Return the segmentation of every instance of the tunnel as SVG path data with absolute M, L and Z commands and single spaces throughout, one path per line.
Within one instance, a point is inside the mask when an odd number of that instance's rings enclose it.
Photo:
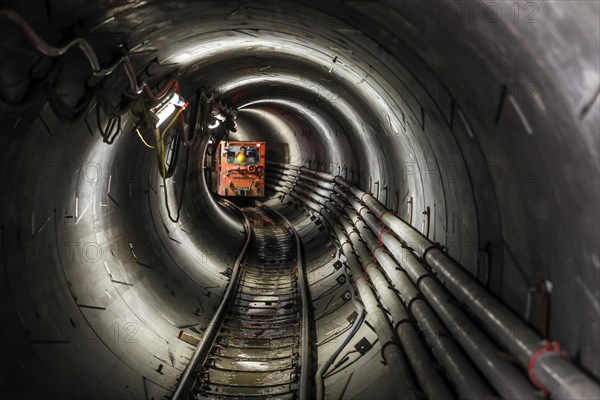
M 301 244 L 303 264 L 299 274 L 307 280 L 309 341 L 295 344 L 308 347 L 310 358 L 307 398 L 348 399 L 432 398 L 434 388 L 446 388 L 442 398 L 597 398 L 600 369 L 600 154 L 600 3 L 596 1 L 324 1 L 60 0 L 0 1 L 0 118 L 2 153 L 0 313 L 0 397 L 8 399 L 171 399 L 227 291 L 248 231 L 238 211 L 210 190 L 208 155 L 216 140 L 206 128 L 178 147 L 172 174 L 163 178 L 153 139 L 137 130 L 142 81 L 155 93 L 176 78 L 180 96 L 192 105 L 184 112 L 188 131 L 194 129 L 193 106 L 209 98 L 236 117 L 228 140 L 266 142 L 266 195 L 259 200 L 287 221 Z M 414 270 L 414 297 L 407 298 L 397 284 L 413 278 L 397 256 L 405 251 Z M 500 315 L 508 317 L 516 327 L 507 340 Z M 232 199 L 240 207 L 256 207 L 251 199 Z M 398 320 L 388 303 L 407 314 Z M 99 63 L 91 66 L 89 48 Z M 206 398 L 198 390 L 188 398 Z

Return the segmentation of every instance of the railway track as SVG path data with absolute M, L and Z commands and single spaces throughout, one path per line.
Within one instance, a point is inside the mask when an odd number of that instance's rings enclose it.
M 227 399 L 231 398 L 266 399 L 308 399 L 310 359 L 310 329 L 308 325 L 308 306 L 306 282 L 304 277 L 301 244 L 294 229 L 281 214 L 257 202 L 259 206 L 241 210 L 236 208 L 244 217 L 246 240 L 234 267 L 230 281 L 222 302 L 184 373 L 172 399 Z

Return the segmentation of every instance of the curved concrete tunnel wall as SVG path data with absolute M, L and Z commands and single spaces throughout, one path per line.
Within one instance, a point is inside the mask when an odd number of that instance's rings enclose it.
M 518 14 L 506 3 L 337 2 L 257 4 L 169 1 L 80 3 L 55 1 L 4 2 L 20 12 L 52 44 L 80 35 L 89 41 L 106 61 L 124 41 L 141 76 L 155 85 L 170 72 L 181 70 L 182 91 L 189 97 L 198 87 L 216 91 L 240 108 L 238 137 L 288 143 L 288 151 L 276 147 L 277 161 L 304 163 L 351 179 L 439 244 L 524 318 L 529 291 L 547 278 L 552 284 L 549 306 L 549 336 L 559 340 L 579 364 L 598 378 L 600 269 L 598 218 L 599 38 L 597 2 L 523 4 Z M 178 330 L 205 327 L 228 279 L 223 274 L 234 260 L 242 238 L 240 229 L 201 187 L 200 142 L 193 147 L 181 222 L 173 224 L 167 217 L 153 154 L 134 135 L 122 134 L 111 147 L 103 143 L 95 127 L 94 112 L 73 125 L 60 123 L 42 96 L 21 110 L 2 113 L 3 178 L 2 217 L 2 391 L 32 398 L 42 393 L 59 397 L 157 398 L 169 393 L 193 348 L 177 339 Z M 16 103 L 27 89 L 28 70 L 41 58 L 13 27 L 3 21 L 0 30 L 5 46 L 0 49 L 1 98 Z M 338 273 L 332 265 L 334 248 L 322 227 L 299 211 L 288 211 L 306 242 L 313 299 L 335 284 Z M 346 397 L 365 395 L 363 390 L 378 390 L 382 396 L 394 393 L 389 381 L 378 385 L 379 358 L 372 357 L 351 365 L 346 372 L 371 370 L 374 379 L 362 378 L 346 388 Z M 75 99 L 90 70 L 76 50 L 65 55 L 62 92 Z M 319 358 L 331 352 L 328 335 L 347 322 L 351 303 L 335 303 L 336 310 L 316 323 Z M 535 304 L 544 297 L 535 295 L 530 320 L 538 330 L 545 330 L 545 312 Z M 179 194 L 183 179 L 181 167 L 168 187 Z M 330 297 L 314 301 L 315 314 L 324 315 Z M 328 387 L 341 392 L 346 380 L 335 376 Z M 126 91 L 125 80 L 115 81 L 115 87 Z M 339 298 L 345 289 L 340 285 L 333 294 Z

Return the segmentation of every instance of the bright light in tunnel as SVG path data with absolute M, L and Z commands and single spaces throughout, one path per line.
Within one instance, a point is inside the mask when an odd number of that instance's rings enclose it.
M 280 57 L 297 57 L 301 55 L 304 60 L 315 65 L 325 66 L 328 71 L 327 75 L 345 81 L 356 91 L 355 95 L 367 99 L 372 99 L 372 110 L 356 110 L 351 107 L 344 109 L 349 104 L 343 101 L 335 88 L 329 88 L 321 82 L 308 79 L 298 71 L 298 75 L 280 73 L 275 76 L 254 75 L 232 80 L 223 79 L 223 81 L 215 83 L 215 87 L 225 88 L 234 87 L 240 90 L 242 84 L 262 83 L 279 84 L 287 84 L 294 87 L 300 87 L 315 93 L 317 99 L 326 101 L 352 119 L 352 127 L 362 140 L 367 141 L 366 136 L 380 128 L 362 122 L 361 113 L 370 112 L 369 117 L 383 121 L 380 125 L 387 133 L 400 136 L 399 123 L 406 130 L 412 127 L 405 127 L 400 107 L 410 109 L 403 93 L 411 92 L 405 87 L 401 92 L 390 88 L 407 86 L 403 81 L 389 82 L 377 73 L 375 68 L 365 62 L 362 54 L 358 52 L 351 54 L 338 54 L 340 60 L 335 68 L 329 68 L 332 58 L 332 49 L 338 49 L 334 42 L 320 46 L 313 42 L 311 46 L 298 41 L 296 37 L 280 32 L 273 32 L 263 30 L 260 37 L 249 39 L 245 34 L 242 38 L 239 33 L 227 33 L 233 36 L 223 37 L 215 37 L 213 33 L 194 37 L 194 41 L 183 43 L 184 51 L 165 59 L 171 62 L 192 63 L 197 60 L 209 58 L 222 53 L 240 54 L 246 52 L 252 53 L 257 51 L 275 53 Z M 389 69 L 402 68 L 388 63 L 381 67 Z M 370 149 L 370 144 L 365 142 L 364 149 Z M 384 87 L 379 82 L 388 82 Z M 375 105 L 376 98 L 380 104 Z
M 156 123 L 156 127 L 158 127 L 172 115 L 175 111 L 177 107 L 185 107 L 185 102 L 174 92 L 169 99 L 167 103 L 156 111 L 155 114 L 158 119 Z
M 191 60 L 196 58 L 205 57 L 207 52 L 221 47 L 223 45 L 218 41 L 204 41 L 202 45 L 196 47 L 190 48 L 173 56 L 168 58 L 169 62 L 176 63 L 185 63 Z
M 191 59 L 193 58 L 193 54 L 192 54 L 189 52 L 184 52 L 182 53 L 181 53 L 172 57 L 171 60 L 173 63 L 177 63 L 181 64 L 185 63 Z
M 289 127 L 280 119 L 276 116 L 270 113 L 255 109 L 247 108 L 239 113 L 250 114 L 263 119 L 272 127 L 273 131 L 288 138 L 288 144 L 292 150 L 292 154 L 300 154 L 300 149 L 297 138 L 295 138 Z M 239 140 L 250 140 L 250 138 L 243 128 L 237 134 L 236 138 Z
M 318 134 L 322 136 L 326 141 L 327 147 L 331 152 L 330 156 L 335 163 L 339 164 L 343 164 L 343 158 L 339 147 L 336 143 L 335 133 L 332 128 L 322 116 L 312 111 L 306 112 L 308 105 L 301 102 L 289 100 L 290 99 L 271 99 L 267 100 L 257 100 L 247 103 L 239 108 L 245 112 L 257 112 L 254 108 L 256 106 L 277 104 L 292 109 L 298 113 L 302 114 L 302 117 L 310 121 L 311 125 L 315 127 Z M 262 118 L 266 118 L 263 112 Z M 286 132 L 282 126 L 282 132 Z M 293 135 L 290 131 L 289 136 Z
M 373 147 L 368 134 L 365 129 L 365 124 L 361 121 L 363 117 L 361 112 L 357 110 L 344 99 L 336 95 L 330 90 L 322 86 L 320 83 L 309 80 L 297 75 L 280 73 L 277 77 L 244 77 L 228 82 L 232 86 L 238 88 L 242 88 L 247 85 L 255 83 L 289 83 L 291 86 L 300 87 L 311 93 L 316 97 L 336 108 L 343 114 L 350 126 L 348 128 L 358 133 L 358 137 L 361 142 L 357 145 L 364 149 L 369 159 L 377 159 L 376 151 Z M 336 162 L 340 162 L 338 150 L 337 151 L 335 133 L 328 127 L 326 127 L 321 119 L 311 115 L 310 119 L 319 129 L 324 135 L 329 144 L 328 147 L 333 153 L 332 157 L 337 157 Z M 239 110 L 246 110 L 251 106 L 255 104 L 265 103 L 275 103 L 284 104 L 298 111 L 307 108 L 293 101 L 283 99 L 255 100 L 241 106 Z M 373 173 L 379 173 L 377 169 L 373 169 Z M 374 168 L 380 168 L 377 164 Z M 305 112 L 304 117 L 308 116 Z
M 156 123 L 156 127 L 158 127 L 170 116 L 174 113 L 176 108 L 173 104 L 167 104 L 166 106 L 158 111 L 156 115 L 158 119 Z
M 382 129 L 386 135 L 399 136 L 402 130 L 409 131 L 413 127 L 404 123 L 405 118 L 401 109 L 410 110 L 409 99 L 404 94 L 410 91 L 395 89 L 407 85 L 402 81 L 388 81 L 389 75 L 384 78 L 377 71 L 375 67 L 365 63 L 363 54 L 354 53 L 350 56 L 346 54 L 338 55 L 343 61 L 329 72 L 322 72 L 327 77 L 326 84 L 314 78 L 304 76 L 302 70 L 266 75 L 253 75 L 225 77 L 214 83 L 218 93 L 225 96 L 232 87 L 239 93 L 247 85 L 264 85 L 297 88 L 314 94 L 315 100 L 327 104 L 345 117 L 349 124 L 348 129 L 352 130 L 360 141 L 360 145 L 368 159 L 377 159 L 376 152 L 371 137 Z M 327 66 L 331 64 L 332 51 L 326 46 L 313 45 L 309 46 L 286 34 L 264 31 L 265 36 L 251 40 L 237 37 L 221 38 L 218 52 L 239 54 L 245 52 L 259 52 L 273 53 L 282 58 L 302 56 L 303 60 L 315 66 Z M 206 51 L 200 51 L 196 55 L 204 58 L 216 56 L 215 52 L 207 47 Z M 337 88 L 342 81 L 352 93 L 351 98 Z M 360 99 L 367 100 L 369 107 L 357 109 L 355 104 Z M 370 174 L 378 175 L 381 167 L 379 163 L 370 167 Z M 402 66 L 387 63 L 380 66 L 385 69 L 402 69 Z M 282 49 L 275 51 L 275 45 L 281 43 L 285 44 Z M 240 110 L 246 105 L 240 104 Z

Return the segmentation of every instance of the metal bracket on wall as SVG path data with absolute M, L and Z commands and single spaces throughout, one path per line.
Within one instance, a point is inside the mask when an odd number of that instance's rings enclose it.
M 424 210 L 422 214 L 425 216 L 423 221 L 424 225 L 425 235 L 428 239 L 429 238 L 430 232 L 430 227 L 431 213 L 430 208 L 431 207 L 427 206 L 425 212 Z
M 366 354 L 373 346 L 364 336 L 363 338 L 358 341 L 354 346 L 357 351 L 362 355 Z

